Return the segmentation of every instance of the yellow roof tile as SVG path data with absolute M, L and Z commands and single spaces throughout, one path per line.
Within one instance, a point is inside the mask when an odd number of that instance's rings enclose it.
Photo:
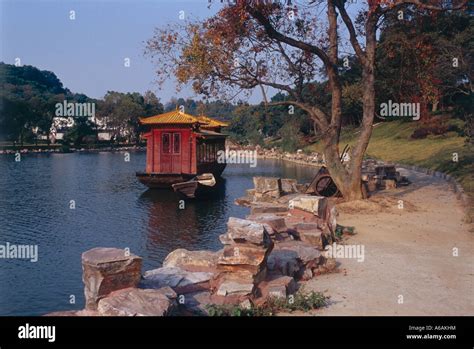
M 228 123 L 215 119 L 205 116 L 198 116 L 197 119 L 203 123 L 207 124 L 203 127 L 224 127 L 228 126 Z
M 143 124 L 187 124 L 202 123 L 198 118 L 180 111 L 178 110 L 174 110 L 169 112 L 149 117 L 144 118 L 140 118 L 140 123 Z

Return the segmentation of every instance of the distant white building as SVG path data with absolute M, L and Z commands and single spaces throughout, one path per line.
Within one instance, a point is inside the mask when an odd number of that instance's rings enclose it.
M 95 116 L 90 119 L 92 123 L 94 123 L 96 127 L 98 140 L 101 141 L 108 141 L 112 140 L 112 138 L 115 132 L 114 129 L 108 126 L 107 118 L 106 117 L 102 118 L 96 118 Z
M 74 117 L 65 117 L 57 116 L 53 118 L 52 123 L 50 129 L 50 140 L 53 144 L 57 141 L 63 140 L 65 135 L 75 124 Z M 88 118 L 91 123 L 95 125 L 95 129 L 97 130 L 97 136 L 99 141 L 110 141 L 114 134 L 114 130 L 108 126 L 106 118 L 98 118 L 94 116 Z
M 61 140 L 63 139 L 65 134 L 69 129 L 73 127 L 75 123 L 73 118 L 71 117 L 53 117 L 52 122 L 52 124 L 50 128 L 50 139 L 51 143 L 55 143 L 56 141 Z

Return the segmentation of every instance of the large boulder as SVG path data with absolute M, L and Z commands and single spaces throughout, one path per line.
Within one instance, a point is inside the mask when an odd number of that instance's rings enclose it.
M 287 227 L 294 230 L 297 224 L 302 223 L 318 223 L 319 221 L 323 222 L 323 221 L 313 214 L 308 212 L 297 209 L 290 210 L 290 214 L 285 217 L 284 217 Z
M 210 280 L 216 275 L 211 272 L 193 272 L 175 267 L 163 267 L 145 272 L 143 279 L 140 285 L 141 288 L 148 288 L 157 289 L 168 286 L 179 294 L 183 294 L 211 289 L 210 288 Z
M 270 203 L 260 202 L 258 203 L 252 203 L 251 208 L 251 213 L 252 215 L 256 214 L 269 213 L 284 213 L 288 212 L 288 205 L 281 204 L 277 203 Z
M 255 291 L 255 286 L 266 278 L 266 268 L 259 272 L 255 273 L 245 269 L 236 269 L 231 271 L 223 272 L 216 277 L 213 281 L 212 289 L 214 290 L 215 295 L 224 297 L 231 296 L 245 296 L 250 295 Z
M 321 251 L 320 251 L 313 246 L 303 241 L 286 241 L 275 245 L 275 247 L 268 257 L 267 262 L 267 266 L 269 273 L 291 276 L 300 279 L 306 280 L 311 278 L 317 274 L 333 271 L 336 267 L 335 259 L 326 258 Z
M 281 179 L 281 188 L 283 193 L 286 194 L 290 194 L 297 193 L 298 191 L 298 189 L 297 184 L 298 186 L 297 180 L 293 179 Z
M 295 230 L 300 240 L 309 244 L 315 247 L 320 250 L 323 250 L 325 245 L 328 243 L 323 231 L 317 223 L 300 223 L 295 226 Z
M 267 231 L 263 224 L 248 220 L 232 217 L 230 217 L 227 224 L 228 229 L 227 232 L 228 237 L 235 243 L 248 243 L 259 246 L 268 247 L 271 245 L 271 240 Z
M 274 214 L 259 214 L 261 215 L 255 214 L 257 215 L 252 215 L 246 216 L 247 220 L 254 221 L 261 224 L 267 225 L 271 227 L 270 231 L 267 230 L 271 236 L 275 233 L 285 233 L 288 229 L 286 225 L 284 217 L 278 216 Z
M 177 267 L 189 271 L 196 271 L 211 272 L 215 271 L 218 259 L 222 255 L 222 251 L 215 252 L 209 251 L 191 251 L 184 249 L 178 249 L 173 251 L 167 256 L 163 262 L 163 267 Z
M 272 277 L 268 280 L 266 280 L 259 285 L 259 291 L 261 296 L 265 298 L 286 298 L 290 295 L 295 293 L 297 289 L 297 286 L 294 278 L 289 276 L 275 276 L 277 277 Z
M 269 272 L 273 274 L 294 277 L 299 277 L 300 269 L 304 266 L 299 259 L 297 253 L 293 251 L 276 249 L 272 251 L 268 258 L 267 263 L 267 267 Z
M 301 195 L 296 197 L 289 201 L 289 207 L 293 209 L 298 209 L 310 212 L 324 219 L 326 215 L 326 209 L 328 205 L 328 200 L 326 197 L 318 196 L 305 195 Z
M 221 296 L 232 296 L 236 295 L 240 296 L 244 296 L 252 294 L 255 286 L 253 282 L 240 282 L 236 280 L 226 280 L 220 284 L 217 290 L 216 295 Z
M 305 231 L 300 231 L 299 234 L 301 241 L 305 242 L 311 245 L 320 250 L 324 250 L 324 240 L 322 231 L 316 230 L 307 230 Z
M 222 256 L 219 258 L 218 263 L 220 265 L 236 265 L 261 266 L 265 261 L 267 256 L 271 249 L 262 248 L 257 246 L 253 246 L 248 244 L 236 244 L 232 245 L 226 245 L 223 252 Z
M 83 253 L 82 256 L 83 279 L 86 305 L 86 310 L 96 310 L 99 300 L 114 291 L 131 287 L 136 287 L 140 281 L 141 275 L 142 259 L 136 255 L 132 254 L 125 250 L 113 248 L 94 248 Z
M 175 304 L 176 294 L 171 289 L 167 288 L 155 290 L 151 289 L 145 289 L 129 288 L 113 292 L 108 296 L 100 300 L 98 306 L 98 311 L 100 315 L 109 316 L 164 316 L 170 313 Z
M 278 199 L 281 195 L 281 182 L 280 178 L 266 177 L 254 177 L 253 179 L 255 191 L 254 196 L 256 201 L 263 201 L 267 200 Z
M 275 246 L 275 250 L 291 251 L 295 253 L 297 259 L 306 265 L 309 263 L 313 263 L 317 266 L 322 260 L 323 256 L 321 252 L 313 246 L 307 243 L 300 241 L 291 241 L 289 242 L 283 242 Z

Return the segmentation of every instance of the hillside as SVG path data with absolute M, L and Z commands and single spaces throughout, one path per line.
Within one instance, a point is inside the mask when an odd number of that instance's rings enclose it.
M 468 144 L 465 138 L 454 132 L 449 132 L 444 135 L 436 136 L 429 136 L 424 139 L 411 139 L 410 137 L 419 125 L 415 122 L 403 122 L 395 121 L 381 123 L 374 126 L 372 137 L 367 152 L 367 156 L 386 161 L 420 166 L 453 175 L 461 184 L 472 200 L 474 196 L 473 186 L 474 158 L 473 146 Z M 345 129 L 341 136 L 341 148 L 346 144 L 353 144 L 357 134 L 357 129 Z M 321 144 L 317 143 L 305 147 L 305 151 L 321 151 Z M 458 162 L 453 162 L 453 153 L 458 153 Z M 462 126 L 459 120 L 453 120 L 449 123 Z M 473 217 L 474 211 L 471 207 L 469 216 Z

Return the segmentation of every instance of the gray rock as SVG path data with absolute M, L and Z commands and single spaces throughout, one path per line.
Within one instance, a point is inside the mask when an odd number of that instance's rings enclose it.
M 325 219 L 326 213 L 326 208 L 328 204 L 327 198 L 321 196 L 301 195 L 289 201 L 289 207 L 302 210 L 313 213 L 321 218 Z
M 267 269 L 273 274 L 287 275 L 299 279 L 303 277 L 306 269 L 313 270 L 318 270 L 319 267 L 325 263 L 326 259 L 318 249 L 307 243 L 300 241 L 285 241 L 275 245 L 275 247 L 268 257 L 267 262 Z
M 251 208 L 251 213 L 252 215 L 256 214 L 267 213 L 284 213 L 288 212 L 288 206 L 286 205 L 275 203 L 267 203 L 261 202 L 259 203 L 252 203 Z
M 320 251 L 312 246 L 304 242 L 300 241 L 290 241 L 286 242 L 283 242 L 275 246 L 275 250 L 279 250 L 290 251 L 294 252 L 299 260 L 305 264 L 305 265 L 311 262 L 318 264 L 321 260 L 322 255 Z
M 121 249 L 111 248 L 95 248 L 82 253 L 83 282 L 85 286 L 84 290 L 87 310 L 96 310 L 99 300 L 114 291 L 131 287 L 136 287 L 140 281 L 141 275 L 142 259 Z
M 322 231 L 316 223 L 300 223 L 295 226 L 295 229 L 300 240 L 307 243 L 312 245 L 318 249 L 323 250 L 325 245 L 325 238 Z
M 100 300 L 98 306 L 98 311 L 100 315 L 107 316 L 163 316 L 168 315 L 175 304 L 174 299 L 167 296 L 169 290 L 165 291 L 149 289 L 142 289 L 130 288 L 113 292 L 108 296 Z
M 281 179 L 281 188 L 283 193 L 288 194 L 296 193 L 298 192 L 297 183 L 298 185 L 297 180 L 293 179 Z
M 222 283 L 221 284 L 218 289 L 216 293 L 219 296 L 237 295 L 242 296 L 248 295 L 252 293 L 254 289 L 254 284 L 252 283 L 244 282 L 240 282 L 232 280 L 229 280 Z
M 274 214 L 258 214 L 254 215 L 251 215 L 247 216 L 247 220 L 258 222 L 256 223 L 266 224 L 270 226 L 272 228 L 270 234 L 275 233 L 282 233 L 286 232 L 288 228 L 287 228 L 284 217 L 278 216 Z
M 253 179 L 255 190 L 255 195 L 254 195 L 257 200 L 275 199 L 281 197 L 281 182 L 280 178 L 266 177 L 254 177 Z
M 227 234 L 227 238 L 223 239 L 226 241 L 229 239 L 234 243 L 249 243 L 254 245 L 267 247 L 271 246 L 271 239 L 268 232 L 262 224 L 247 220 L 236 218 L 231 216 L 227 224 L 228 229 Z
M 292 294 L 296 292 L 297 285 L 293 277 L 287 276 L 278 276 L 266 281 L 261 283 L 259 287 L 262 297 L 269 298 L 267 297 L 281 298 L 285 298 Z
M 253 245 L 247 244 L 235 244 L 231 245 L 226 245 L 223 252 L 222 256 L 219 258 L 218 263 L 220 265 L 242 265 L 253 266 L 258 267 L 264 264 L 270 249 Z
M 206 271 L 213 272 L 217 264 L 218 259 L 223 252 L 201 251 L 191 251 L 184 249 L 178 249 L 171 252 L 165 259 L 163 263 L 163 267 L 177 267 L 185 270 L 192 271 Z
M 299 272 L 302 267 L 302 263 L 298 259 L 296 252 L 288 250 L 273 250 L 268 257 L 267 262 L 267 267 L 270 273 L 278 274 L 293 277 L 297 276 Z
M 168 286 L 172 288 L 177 294 L 182 294 L 206 290 L 210 288 L 209 282 L 215 274 L 211 272 L 193 272 L 175 267 L 163 267 L 145 272 L 143 279 L 140 285 L 141 288 L 151 288 L 156 289 Z

